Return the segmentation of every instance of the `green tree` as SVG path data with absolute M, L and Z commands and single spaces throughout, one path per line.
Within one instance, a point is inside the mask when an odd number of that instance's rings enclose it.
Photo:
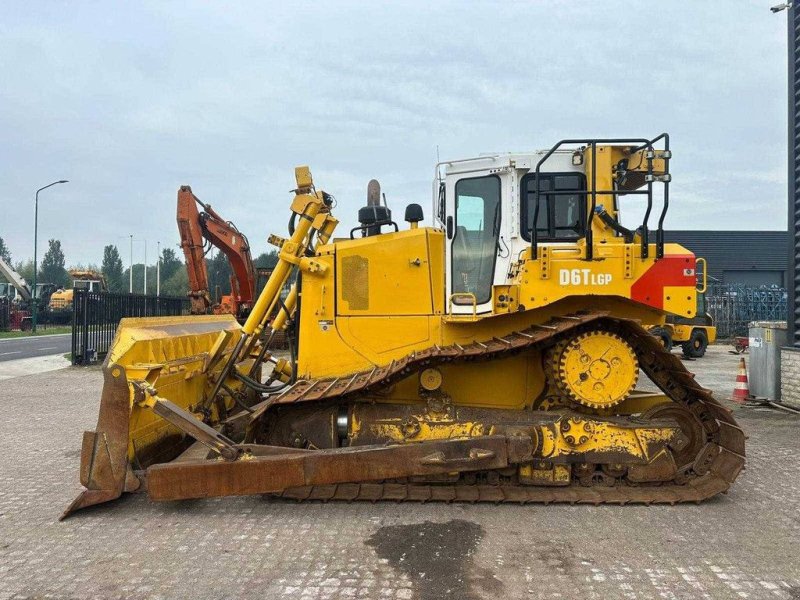
M 49 247 L 42 260 L 39 272 L 38 281 L 44 283 L 52 283 L 60 287 L 67 287 L 69 284 L 69 276 L 65 268 L 65 258 L 59 240 L 51 239 L 48 242 Z
M 232 273 L 229 261 L 223 253 L 218 251 L 213 258 L 207 261 L 207 266 L 209 282 L 209 289 L 211 296 L 214 301 L 219 301 L 219 297 L 230 294 L 230 280 Z M 217 292 L 219 289 L 219 296 Z
M 258 256 L 255 261 L 255 268 L 273 268 L 277 265 L 278 259 L 278 254 L 276 250 L 271 250 L 273 251 L 263 253 Z
M 143 294 L 144 265 L 141 263 L 137 263 L 133 265 L 133 294 Z M 129 291 L 129 286 L 130 268 L 126 268 L 123 272 L 123 291 Z
M 12 265 L 10 251 L 1 236 L 0 239 L 0 259 L 3 259 L 7 264 Z M 0 274 L 0 282 L 6 282 L 6 279 Z
M 171 248 L 163 248 L 161 256 L 161 281 L 167 281 L 174 275 L 177 270 L 181 269 L 185 270 L 185 267 L 182 261 L 177 258 L 175 251 Z
M 162 296 L 169 296 L 186 297 L 189 289 L 188 275 L 186 269 L 178 269 L 166 280 L 162 279 L 161 292 Z
M 10 251 L 7 246 L 2 237 L 0 237 L 0 256 L 7 264 L 12 265 L 12 259 Z
M 101 269 L 106 281 L 109 290 L 113 292 L 120 292 L 125 290 L 125 282 L 123 278 L 123 264 L 118 250 L 115 245 L 106 245 L 104 249 L 102 265 Z
M 24 261 L 19 261 L 14 267 L 17 272 L 30 284 L 32 285 L 34 268 L 33 267 L 33 261 L 29 259 L 30 260 Z

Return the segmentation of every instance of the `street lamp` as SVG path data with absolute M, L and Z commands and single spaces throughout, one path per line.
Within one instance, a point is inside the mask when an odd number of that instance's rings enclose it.
M 38 220 L 38 196 L 41 191 L 55 185 L 67 183 L 69 180 L 58 180 L 38 189 L 35 195 L 35 219 L 34 242 L 34 261 L 33 284 L 32 296 L 34 300 L 32 309 L 32 332 L 35 333 L 37 329 L 38 299 L 37 290 L 37 274 L 38 266 L 37 262 Z
M 160 245 L 160 241 L 157 241 L 157 271 L 156 275 L 157 281 L 156 292 L 156 296 L 159 297 L 160 295 L 160 268 L 161 258 Z
M 133 294 L 133 234 L 130 234 L 130 255 L 129 278 L 129 294 Z

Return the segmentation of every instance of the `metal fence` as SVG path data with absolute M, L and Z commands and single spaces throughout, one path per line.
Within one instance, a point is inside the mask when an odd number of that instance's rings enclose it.
M 85 365 L 97 362 L 105 356 L 112 342 L 120 319 L 126 317 L 167 316 L 189 314 L 189 300 L 183 297 L 162 297 L 106 292 L 93 292 L 83 289 L 76 289 L 73 299 L 72 338 L 72 365 Z
M 748 335 L 748 324 L 753 321 L 786 321 L 788 316 L 787 299 L 787 293 L 784 288 L 772 287 L 755 287 L 731 284 L 710 284 L 706 294 L 707 311 L 712 317 L 717 328 L 717 336 L 722 339 L 730 339 L 735 337 Z
M 2 297 L 4 298 L 0 298 L 0 331 L 6 331 L 10 330 L 11 325 L 10 318 L 10 306 L 11 304 L 8 298 Z

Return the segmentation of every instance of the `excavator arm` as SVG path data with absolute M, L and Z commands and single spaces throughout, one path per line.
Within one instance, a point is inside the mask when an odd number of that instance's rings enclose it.
M 208 205 L 199 200 L 193 193 L 189 186 L 182 186 L 178 192 L 177 221 L 189 277 L 192 313 L 206 313 L 212 304 L 204 251 L 205 240 L 221 250 L 229 260 L 233 273 L 231 280 L 231 311 L 235 314 L 248 310 L 252 304 L 255 294 L 256 278 L 248 240 L 233 224 L 225 220 Z
M 24 301 L 29 301 L 32 299 L 33 293 L 24 278 L 18 273 L 7 263 L 0 257 L 0 272 L 13 287 L 15 287 Z

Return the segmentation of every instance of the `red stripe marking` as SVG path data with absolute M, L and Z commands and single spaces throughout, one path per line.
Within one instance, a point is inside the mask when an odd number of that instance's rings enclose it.
M 684 269 L 692 269 L 693 273 L 696 267 L 695 256 L 691 253 L 681 255 L 670 255 L 656 261 L 631 287 L 631 299 L 640 303 L 663 309 L 664 301 L 664 286 L 677 286 L 696 287 L 696 275 L 684 275 Z

